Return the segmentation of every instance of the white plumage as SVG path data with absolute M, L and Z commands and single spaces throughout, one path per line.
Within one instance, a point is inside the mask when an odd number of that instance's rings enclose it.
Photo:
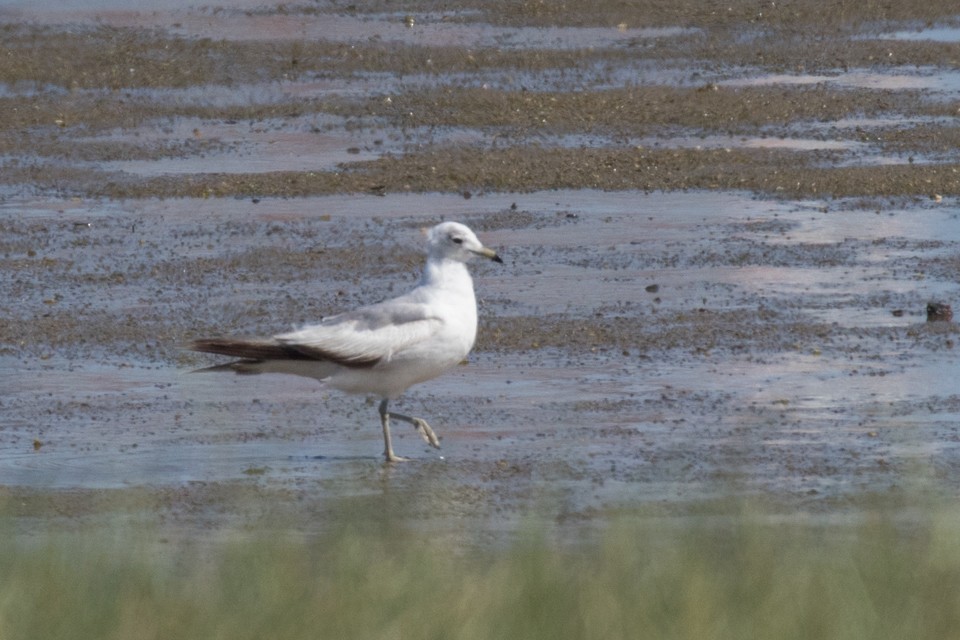
M 390 417 L 411 423 L 428 443 L 439 449 L 439 440 L 425 420 L 387 411 L 388 403 L 413 385 L 434 378 L 462 361 L 473 347 L 477 328 L 477 311 L 473 283 L 465 264 L 475 255 L 502 262 L 495 252 L 485 247 L 467 226 L 454 222 L 446 222 L 429 229 L 427 261 L 419 285 L 405 295 L 328 318 L 294 331 L 259 340 L 244 340 L 217 338 L 195 340 L 191 346 L 193 350 L 233 356 L 243 359 L 202 370 L 207 371 L 229 370 L 244 374 L 283 373 L 316 378 L 329 386 L 346 392 L 376 395 L 382 399 L 379 409 L 385 444 L 384 456 L 388 462 L 400 460 L 392 450 L 389 425 Z

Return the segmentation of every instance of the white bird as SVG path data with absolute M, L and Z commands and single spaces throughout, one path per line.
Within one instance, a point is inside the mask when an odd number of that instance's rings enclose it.
M 391 418 L 410 423 L 429 445 L 439 449 L 439 439 L 425 420 L 388 411 L 388 403 L 413 385 L 434 378 L 462 361 L 474 346 L 477 327 L 477 308 L 473 285 L 466 263 L 476 255 L 502 263 L 496 252 L 484 246 L 467 226 L 455 222 L 443 222 L 427 231 L 427 259 L 419 285 L 405 295 L 327 318 L 294 331 L 263 339 L 208 338 L 193 341 L 190 348 L 196 351 L 232 356 L 242 359 L 200 371 L 233 371 L 240 374 L 283 373 L 313 378 L 344 392 L 376 395 L 380 398 L 379 411 L 385 446 L 384 453 L 387 462 L 403 461 L 393 451 L 389 426 Z

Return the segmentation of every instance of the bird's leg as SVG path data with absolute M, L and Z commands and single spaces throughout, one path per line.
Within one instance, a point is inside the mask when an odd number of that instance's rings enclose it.
M 435 448 L 440 449 L 440 443 L 438 438 L 430 426 L 425 420 L 389 411 L 388 416 L 411 424 L 426 442 Z
M 387 463 L 403 461 L 406 459 L 396 456 L 393 452 L 389 427 L 389 422 L 391 414 L 387 411 L 388 399 L 383 399 L 379 406 L 379 411 L 385 444 L 384 455 Z

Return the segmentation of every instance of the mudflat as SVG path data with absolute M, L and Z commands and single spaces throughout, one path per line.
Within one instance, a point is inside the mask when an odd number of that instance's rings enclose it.
M 856 516 L 879 502 L 909 507 L 950 493 L 958 480 L 957 326 L 925 320 L 926 303 L 955 299 L 960 252 L 958 129 L 960 30 L 952 3 L 866 9 L 810 1 L 790 3 L 593 4 L 589 12 L 558 3 L 405 3 L 402 13 L 386 3 L 200 7 L 172 2 L 144 11 L 98 1 L 49 11 L 29 3 L 0 10 L 4 64 L 0 66 L 0 410 L 0 494 L 25 527 L 142 511 L 189 530 L 271 521 L 311 530 L 346 499 L 440 532 L 496 537 L 535 511 L 571 531 L 627 511 L 675 516 L 724 509 L 731 498 L 757 500 L 772 512 Z M 411 390 L 397 406 L 429 420 L 443 440 L 440 454 L 397 427 L 397 451 L 416 460 L 384 468 L 375 405 L 298 379 L 190 375 L 212 360 L 181 348 L 193 336 L 267 334 L 399 293 L 415 283 L 422 261 L 420 229 L 444 218 L 467 222 L 509 264 L 474 268 L 481 317 L 477 348 L 463 368 Z

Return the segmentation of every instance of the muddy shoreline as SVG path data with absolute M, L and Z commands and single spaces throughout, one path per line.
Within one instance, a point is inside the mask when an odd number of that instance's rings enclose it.
M 175 4 L 146 14 L 99 6 L 57 14 L 24 7 L 4 10 L 0 140 L 0 404 L 1 503 L 27 530 L 49 520 L 73 527 L 122 515 L 189 530 L 278 522 L 309 531 L 346 503 L 365 513 L 395 513 L 439 532 L 495 538 L 534 511 L 571 532 L 626 512 L 667 516 L 722 512 L 741 499 L 773 512 L 853 517 L 884 505 L 898 510 L 954 496 L 957 476 L 956 324 L 924 322 L 929 300 L 957 301 L 956 265 L 960 259 L 960 159 L 956 139 L 958 17 L 946 2 L 873 14 L 833 5 L 795 3 L 789 13 L 737 2 L 722 16 L 690 3 L 626 13 L 616 2 L 585 14 L 555 11 L 550 3 L 511 3 L 511 12 L 469 5 L 442 13 L 429 2 L 360 14 L 329 5 L 192 9 Z M 506 267 L 475 269 L 482 323 L 476 350 L 467 366 L 411 392 L 403 404 L 429 417 L 443 439 L 442 457 L 421 449 L 415 434 L 400 434 L 399 447 L 416 462 L 389 470 L 379 464 L 375 410 L 362 399 L 332 395 L 309 381 L 192 378 L 187 372 L 212 361 L 180 348 L 189 338 L 211 334 L 269 334 L 412 287 L 421 265 L 419 228 L 443 219 L 464 220 L 507 259 Z M 913 39 L 934 26 L 948 34 L 946 40 Z M 338 37 L 316 35 L 335 23 Z

